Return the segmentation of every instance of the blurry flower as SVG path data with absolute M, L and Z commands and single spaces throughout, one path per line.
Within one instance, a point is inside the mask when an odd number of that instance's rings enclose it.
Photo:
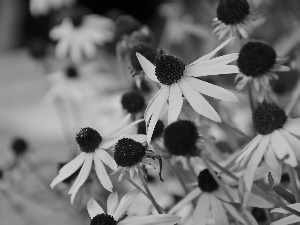
M 14 154 L 18 157 L 24 155 L 28 150 L 28 143 L 22 138 L 17 137 L 13 139 L 11 144 L 11 148 Z
M 145 107 L 145 100 L 143 95 L 138 91 L 131 91 L 124 93 L 121 100 L 122 107 L 129 113 L 133 113 L 135 114 L 142 111 Z
M 300 144 L 300 140 L 296 137 L 300 137 L 300 119 L 288 119 L 286 114 L 283 109 L 279 108 L 276 104 L 272 103 L 262 102 L 253 113 L 253 121 L 254 127 L 258 134 L 242 151 L 236 161 L 237 166 L 241 167 L 246 166 L 246 173 L 243 175 L 245 184 L 247 190 L 250 191 L 253 183 L 253 178 L 258 166 L 262 160 L 263 156 L 268 166 L 277 171 L 279 170 L 281 166 L 280 162 L 281 160 L 292 167 L 298 166 L 297 159 L 300 154 L 299 148 Z
M 238 80 L 236 88 L 238 90 L 242 90 L 249 82 L 253 82 L 254 89 L 258 92 L 261 91 L 271 91 L 270 84 L 270 79 L 278 79 L 278 75 L 274 73 L 276 72 L 289 71 L 289 67 L 280 64 L 285 62 L 284 58 L 278 57 L 274 49 L 270 46 L 260 42 L 249 42 L 244 45 L 240 51 L 239 56 L 237 60 L 237 65 L 239 69 L 239 74 L 235 77 L 236 81 Z
M 32 38 L 28 43 L 27 48 L 29 53 L 31 57 L 38 60 L 39 59 L 43 59 L 46 55 L 47 53 L 48 41 L 46 38 L 38 37 L 34 37 L 36 38 Z
M 104 163 L 108 166 L 114 171 L 118 168 L 115 160 L 105 151 L 112 146 L 123 136 L 125 131 L 140 121 L 137 121 L 127 126 L 124 126 L 130 118 L 130 115 L 127 115 L 120 124 L 110 131 L 106 133 L 104 133 L 102 137 L 96 130 L 88 127 L 84 128 L 83 127 L 77 135 L 76 138 L 77 143 L 81 152 L 77 157 L 61 168 L 58 175 L 52 182 L 50 185 L 51 189 L 57 184 L 61 182 L 69 177 L 74 173 L 81 167 L 79 174 L 76 179 L 68 193 L 71 194 L 71 203 L 73 203 L 76 194 L 79 189 L 86 180 L 87 179 L 92 168 L 93 160 L 95 166 L 95 170 L 99 180 L 105 189 L 112 191 L 113 186 L 103 164 Z
M 297 216 L 293 214 L 291 215 L 289 215 L 286 217 L 271 223 L 270 225 L 283 225 L 294 224 L 300 222 L 300 217 Z M 271 209 L 271 213 L 281 213 L 286 215 L 291 213 L 287 211 L 284 209 L 280 208 L 276 208 L 272 210 Z M 290 204 L 286 206 L 297 211 L 300 212 L 300 203 L 296 203 L 294 204 Z
M 238 55 L 237 53 L 229 54 L 211 59 L 216 53 L 218 51 L 233 39 L 229 39 L 213 51 L 187 66 L 179 58 L 168 55 L 162 55 L 157 58 L 155 66 L 139 53 L 136 54 L 142 67 L 148 77 L 162 86 L 156 95 L 149 104 L 145 113 L 145 119 L 149 127 L 147 134 L 147 142 L 150 143 L 151 139 L 156 123 L 165 107 L 167 102 L 169 102 L 168 117 L 168 124 L 176 121 L 180 113 L 182 107 L 183 101 L 182 95 L 184 95 L 195 111 L 204 116 L 214 121 L 221 122 L 219 115 L 200 93 L 223 100 L 236 102 L 238 101 L 237 97 L 225 89 L 196 78 L 209 75 L 228 74 L 239 72 L 236 66 L 227 64 L 237 59 Z
M 128 193 L 123 197 L 119 204 L 118 197 L 118 193 L 111 193 L 107 201 L 107 213 L 102 209 L 94 199 L 90 199 L 87 205 L 87 209 L 89 214 L 91 218 L 91 222 L 90 225 L 134 225 L 171 225 L 175 224 L 180 221 L 180 217 L 178 216 L 162 214 L 157 215 L 141 216 L 134 216 L 124 217 L 126 213 L 131 206 L 134 202 L 139 191 L 135 190 Z
M 45 15 L 54 9 L 55 10 L 59 9 L 63 7 L 68 6 L 75 2 L 75 0 L 30 0 L 30 11 L 33 16 L 44 15 Z
M 213 32 L 217 34 L 220 39 L 231 37 L 237 37 L 248 38 L 247 30 L 244 28 L 254 26 L 253 22 L 258 19 L 259 16 L 253 12 L 247 0 L 220 0 L 217 9 L 217 17 L 213 19 L 213 26 L 217 26 Z
M 162 136 L 165 127 L 163 122 L 160 120 L 158 120 L 155 126 L 152 136 L 151 141 L 152 141 Z M 138 128 L 137 132 L 138 134 L 142 134 L 146 135 L 147 134 L 146 127 L 146 123 L 144 120 L 138 124 Z
M 147 135 L 128 135 L 118 141 L 115 146 L 114 157 L 115 162 L 118 166 L 118 168 L 114 173 L 121 171 L 118 181 L 121 181 L 125 174 L 125 173 L 129 173 L 131 179 L 133 178 L 135 171 L 138 175 L 139 172 L 144 170 L 144 168 L 154 168 L 153 163 L 154 153 L 145 146 Z
M 55 51 L 57 57 L 64 58 L 68 56 L 68 54 L 73 61 L 78 62 L 82 61 L 85 56 L 89 58 L 94 57 L 97 53 L 97 46 L 100 46 L 108 42 L 113 40 L 113 34 L 114 26 L 113 21 L 107 18 L 96 15 L 74 15 L 72 18 L 68 17 L 64 18 L 61 24 L 55 27 L 50 31 L 50 35 L 51 39 L 58 41 Z

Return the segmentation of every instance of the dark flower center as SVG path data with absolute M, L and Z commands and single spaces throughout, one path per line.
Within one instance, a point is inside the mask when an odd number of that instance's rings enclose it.
M 133 47 L 130 52 L 130 57 L 132 68 L 138 72 L 142 70 L 142 68 L 137 58 L 136 53 L 140 53 L 142 55 L 152 63 L 154 64 L 155 63 L 155 59 L 157 55 L 156 51 L 152 48 L 146 45 L 142 44 L 141 44 Z
M 138 91 L 129 91 L 131 92 L 127 92 L 122 96 L 121 103 L 124 109 L 126 110 L 130 113 L 136 113 L 144 109 L 145 105 L 145 100 L 142 94 Z
M 171 124 L 165 129 L 164 136 L 164 144 L 167 149 L 171 154 L 175 155 L 188 156 L 192 156 L 196 154 L 196 149 L 195 145 L 198 138 L 198 133 L 197 128 L 191 121 L 185 120 L 180 120 Z
M 155 71 L 155 73 L 159 82 L 165 85 L 170 85 L 178 81 L 183 75 L 183 73 L 185 69 L 185 65 L 182 61 L 182 60 L 176 57 L 168 55 L 162 55 L 158 57 L 157 57 L 155 61 L 156 66 Z
M 115 147 L 114 156 L 114 158 L 117 164 L 118 165 L 122 167 L 130 167 L 136 164 L 141 161 L 141 160 L 146 154 L 146 148 L 140 143 L 128 138 L 123 138 L 118 141 Z
M 73 67 L 71 66 L 67 68 L 65 72 L 66 76 L 69 78 L 74 79 L 72 78 L 77 78 L 79 76 L 78 71 Z
M 205 169 L 201 171 L 198 176 L 198 185 L 200 189 L 204 192 L 208 192 L 210 193 L 217 190 L 219 187 L 218 183 L 216 181 L 209 171 L 208 169 Z
M 287 116 L 284 110 L 277 106 L 276 104 L 272 103 L 268 103 L 264 101 L 264 102 L 257 107 L 253 114 L 253 121 L 255 129 L 259 134 L 266 135 L 271 133 L 275 130 L 282 128 L 284 124 L 285 124 L 287 120 Z
M 232 25 L 240 23 L 250 14 L 250 8 L 249 4 L 247 0 L 220 0 L 220 1 L 217 8 L 217 12 L 216 12 L 218 20 L 223 22 L 224 24 L 228 25 Z
M 20 138 L 15 138 L 12 142 L 11 147 L 13 151 L 16 155 L 23 155 L 28 149 L 28 145 L 26 141 L 24 139 Z
M 265 221 L 266 223 L 267 216 L 266 218 L 265 210 L 261 208 L 253 207 L 252 212 L 253 217 L 255 218 L 258 223 L 263 224 L 264 224 Z
M 238 67 L 241 72 L 247 76 L 258 77 L 270 71 L 276 62 L 276 59 L 277 55 L 274 49 L 268 45 L 264 44 L 260 42 L 248 42 L 248 43 L 244 45 L 240 51 L 239 56 L 237 62 Z
M 151 140 L 153 140 L 161 136 L 164 130 L 164 125 L 162 121 L 160 120 L 158 120 L 155 126 L 152 136 Z M 146 136 L 146 125 L 145 121 L 143 121 L 138 124 L 138 129 L 137 133 L 140 134 L 145 134 Z
M 78 134 L 77 132 L 76 139 L 76 140 L 81 150 L 82 151 L 87 153 L 94 152 L 96 148 L 98 148 L 101 142 L 102 142 L 102 138 L 100 134 L 95 130 L 91 128 L 87 127 L 86 128 L 82 128 Z
M 115 221 L 115 219 L 110 215 L 103 213 L 101 214 L 99 214 L 94 217 L 93 218 L 90 223 L 90 225 L 117 225 L 117 221 Z

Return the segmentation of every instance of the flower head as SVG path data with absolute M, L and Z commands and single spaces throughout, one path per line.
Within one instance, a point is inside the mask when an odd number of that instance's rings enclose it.
M 203 81 L 194 77 L 208 76 L 209 75 L 228 74 L 237 72 L 238 68 L 236 66 L 227 64 L 237 59 L 238 54 L 234 53 L 211 59 L 216 53 L 219 50 L 231 41 L 232 39 L 225 42 L 212 52 L 200 58 L 194 62 L 186 66 L 179 58 L 168 55 L 162 55 L 157 58 L 154 65 L 145 58 L 141 54 L 137 53 L 137 56 L 142 67 L 147 76 L 153 81 L 158 82 L 162 86 L 156 95 L 149 104 L 145 113 L 145 120 L 147 124 L 149 124 L 147 141 L 149 145 L 156 124 L 167 102 L 169 103 L 168 116 L 168 122 L 169 124 L 176 121 L 180 113 L 183 102 L 182 94 L 184 96 L 196 112 L 212 120 L 219 122 L 222 120 L 214 109 L 205 99 L 200 93 L 223 100 L 230 101 L 238 101 L 237 97 L 230 92 L 222 88 Z
M 163 122 L 160 120 L 157 121 L 154 131 L 153 130 L 153 134 L 151 140 L 153 140 L 162 136 L 165 127 Z M 146 135 L 147 133 L 146 128 L 146 124 L 144 120 L 138 124 L 138 128 L 137 132 L 138 134 L 142 134 Z
M 139 192 L 138 190 L 133 190 L 125 195 L 121 200 L 119 204 L 118 193 L 111 193 L 107 201 L 107 213 L 102 209 L 94 199 L 90 199 L 87 205 L 87 209 L 89 214 L 91 218 L 91 222 L 90 225 L 134 225 L 172 225 L 180 221 L 180 217 L 178 216 L 164 214 L 144 216 L 128 216 L 124 219 L 122 219 L 128 210 L 134 202 Z
M 129 113 L 137 113 L 141 111 L 145 108 L 145 101 L 144 97 L 141 92 L 137 91 L 130 91 L 125 93 L 124 93 L 121 100 L 121 103 L 124 109 Z
M 18 156 L 24 155 L 28 150 L 28 143 L 22 138 L 16 137 L 18 138 L 14 138 L 11 144 L 11 148 L 15 155 Z

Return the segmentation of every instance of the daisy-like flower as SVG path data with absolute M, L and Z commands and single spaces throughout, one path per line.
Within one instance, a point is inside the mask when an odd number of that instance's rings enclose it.
M 219 39 L 230 37 L 241 37 L 247 40 L 248 36 L 246 28 L 255 25 L 252 23 L 258 19 L 259 15 L 253 12 L 253 11 L 250 7 L 248 0 L 220 0 L 217 9 L 217 13 L 216 11 L 217 16 L 213 20 L 213 25 L 218 27 L 216 27 L 213 32 L 219 36 Z
M 82 61 L 84 57 L 90 58 L 95 56 L 97 53 L 97 46 L 100 46 L 108 42 L 113 40 L 114 32 L 114 26 L 113 21 L 107 18 L 96 15 L 82 15 L 81 16 L 79 12 L 77 16 L 76 14 L 71 17 L 65 17 L 60 25 L 54 27 L 50 32 L 50 36 L 52 40 L 58 41 L 55 51 L 57 57 L 61 58 L 65 58 L 69 55 L 72 60 L 76 62 Z
M 33 16 L 44 15 L 45 15 L 50 12 L 49 11 L 53 9 L 56 10 L 60 8 L 68 6 L 74 3 L 76 1 L 74 0 L 30 0 L 30 11 Z
M 268 166 L 277 171 L 281 167 L 280 160 L 292 167 L 298 166 L 297 158 L 300 156 L 299 145 L 300 147 L 300 140 L 296 137 L 300 137 L 300 119 L 289 119 L 283 109 L 282 109 L 273 103 L 262 102 L 253 113 L 253 121 L 254 127 L 258 134 L 241 152 L 236 160 L 236 166 L 241 167 L 246 166 L 246 171 L 244 175 L 243 174 L 246 189 L 250 191 L 252 187 L 254 174 L 263 157 Z
M 128 135 L 118 141 L 115 146 L 114 157 L 115 161 L 119 168 L 113 173 L 121 172 L 118 181 L 121 181 L 125 174 L 129 172 L 130 178 L 133 178 L 135 172 L 138 173 L 146 168 L 155 168 L 153 164 L 153 159 L 156 157 L 153 151 L 149 150 L 146 145 L 147 136 L 142 134 L 137 135 Z
M 73 203 L 75 196 L 79 189 L 82 185 L 87 179 L 92 168 L 93 161 L 95 166 L 95 170 L 98 178 L 103 187 L 109 191 L 112 191 L 113 186 L 103 164 L 103 163 L 110 167 L 114 171 L 118 168 L 115 160 L 105 151 L 112 146 L 123 136 L 125 131 L 130 128 L 134 125 L 141 121 L 139 120 L 134 122 L 127 126 L 124 125 L 129 121 L 131 115 L 127 115 L 120 124 L 110 131 L 106 133 L 104 133 L 102 137 L 96 130 L 88 127 L 84 128 L 83 127 L 77 135 L 76 138 L 77 143 L 81 152 L 77 157 L 61 168 L 57 176 L 49 186 L 53 189 L 55 185 L 61 182 L 69 177 L 74 173 L 81 167 L 79 174 L 76 179 L 68 193 L 71 194 L 71 203 Z
M 168 124 L 176 121 L 180 113 L 182 107 L 183 101 L 182 95 L 184 95 L 195 111 L 208 118 L 217 122 L 221 122 L 219 115 L 200 93 L 223 100 L 236 102 L 238 101 L 237 97 L 225 89 L 198 79 L 196 77 L 211 75 L 226 74 L 236 73 L 238 70 L 237 66 L 227 64 L 237 59 L 238 55 L 237 53 L 229 54 L 211 59 L 217 52 L 233 39 L 229 39 L 210 53 L 200 58 L 194 62 L 186 66 L 179 58 L 165 54 L 157 57 L 155 66 L 138 52 L 137 56 L 142 67 L 148 77 L 152 80 L 160 84 L 161 88 L 155 96 L 150 102 L 145 113 L 145 120 L 148 126 L 149 123 L 147 142 L 150 143 L 155 125 L 168 101 L 169 105 L 168 114 Z
M 94 199 L 90 199 L 87 205 L 87 209 L 91 219 L 90 225 L 134 225 L 172 225 L 180 221 L 180 217 L 178 216 L 163 214 L 144 216 L 129 216 L 124 218 L 124 216 L 128 210 L 134 202 L 139 192 L 138 190 L 133 190 L 125 195 L 118 204 L 118 193 L 111 193 L 107 201 L 107 214 L 104 211 Z
M 294 224 L 300 222 L 300 217 L 299 217 L 295 215 L 288 215 L 288 216 L 276 221 L 271 223 L 270 225 L 283 225 Z M 291 213 L 281 208 L 276 208 L 272 210 L 271 209 L 271 213 L 281 213 L 285 215 Z M 300 212 L 300 203 L 294 203 L 296 204 L 291 204 L 287 205 L 288 207 L 297 211 Z
M 254 87 L 255 91 L 271 91 L 270 84 L 270 79 L 278 79 L 278 75 L 274 72 L 290 71 L 289 67 L 282 65 L 285 61 L 284 57 L 278 57 L 275 50 L 270 46 L 260 42 L 249 42 L 241 48 L 237 62 L 238 67 L 240 72 L 236 77 L 236 81 L 238 80 L 236 88 L 238 90 L 242 90 L 250 82 L 252 82 Z

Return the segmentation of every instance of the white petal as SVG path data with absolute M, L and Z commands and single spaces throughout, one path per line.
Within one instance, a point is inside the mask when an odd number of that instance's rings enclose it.
M 254 207 L 263 208 L 272 208 L 275 206 L 264 199 L 250 192 L 247 192 L 244 194 L 248 196 L 244 198 L 247 199 L 247 205 Z
M 199 62 L 203 61 L 208 60 L 213 57 L 216 53 L 224 47 L 235 38 L 233 37 L 231 38 L 230 38 L 224 42 L 214 50 L 210 53 L 203 56 L 192 63 L 188 65 L 188 66 L 196 64 Z
M 223 88 L 213 84 L 191 77 L 186 77 L 186 81 L 187 81 L 189 85 L 193 86 L 197 91 L 208 96 L 223 100 L 228 101 L 237 102 L 239 101 L 237 97 L 229 91 Z
M 284 218 L 277 221 L 271 223 L 270 225 L 284 225 L 293 224 L 299 222 L 300 222 L 300 218 L 298 216 L 294 215 L 289 215 L 291 216 L 288 216 Z
M 211 205 L 213 216 L 215 220 L 215 223 L 219 225 L 226 225 L 228 224 L 228 220 L 223 207 L 219 200 L 213 195 L 211 197 Z
M 286 210 L 281 208 L 276 208 L 272 210 L 271 209 L 271 213 L 275 213 L 273 212 L 280 213 L 286 214 L 291 213 Z M 295 210 L 300 212 L 300 203 L 297 203 L 293 204 L 287 205 L 288 207 Z
M 182 107 L 183 101 L 181 89 L 177 83 L 175 83 L 171 85 L 170 89 L 169 100 L 168 119 L 168 124 L 170 124 L 176 121 L 180 113 Z
M 116 192 L 114 192 L 110 194 L 107 200 L 107 212 L 109 215 L 113 215 L 116 210 L 118 206 L 118 193 Z
M 104 213 L 103 209 L 100 206 L 92 197 L 88 202 L 87 205 L 87 210 L 91 218 L 91 219 L 97 215 L 100 214 Z
M 282 128 L 281 133 L 292 147 L 294 151 L 294 153 L 298 156 L 296 157 L 300 158 L 300 150 L 299 148 L 300 144 L 300 140 L 290 133 L 288 132 L 284 129 L 283 130 Z
M 208 60 L 199 62 L 198 64 L 192 66 L 190 67 L 198 68 L 212 66 L 217 66 L 226 65 L 232 62 L 237 59 L 239 54 L 237 53 L 230 53 L 232 54 L 228 54 L 221 56 L 217 57 L 213 59 Z
M 98 158 L 102 161 L 113 170 L 115 171 L 117 169 L 117 165 L 113 157 L 108 154 L 104 149 L 99 149 L 95 150 L 95 152 Z
M 265 154 L 265 160 L 268 166 L 274 170 L 275 170 L 280 166 L 278 160 L 275 155 L 275 153 L 272 148 L 269 148 Z
M 196 66 L 186 67 L 186 68 L 184 72 L 184 75 L 196 77 L 206 76 L 211 75 L 230 74 L 234 73 L 238 73 L 239 71 L 238 67 L 234 65 L 217 65 L 211 66 L 199 67 L 195 65 Z
M 257 135 L 244 149 L 241 153 L 239 157 L 237 158 L 236 162 L 238 162 L 243 159 L 242 163 L 240 164 L 244 164 L 248 158 L 249 154 L 250 155 L 260 142 L 263 136 L 261 135 Z
M 114 214 L 112 215 L 117 222 L 125 213 L 126 213 L 133 203 L 137 195 L 138 194 L 140 193 L 139 190 L 133 190 L 125 195 L 121 200 L 119 205 L 116 210 Z
M 159 215 L 140 216 L 134 216 L 128 217 L 124 220 L 118 223 L 120 225 L 172 225 L 178 223 L 176 222 L 180 222 L 180 218 L 179 216 L 163 214 L 157 214 Z
M 147 141 L 147 135 L 141 134 L 137 134 L 139 135 L 126 135 L 125 138 L 129 138 L 132 139 L 137 142 L 144 143 Z
M 157 99 L 158 102 L 156 106 L 155 110 L 152 115 L 150 119 L 149 125 L 147 133 L 147 143 L 150 145 L 151 140 L 152 136 L 153 133 L 157 122 L 163 110 L 166 105 L 167 100 L 169 96 L 169 88 L 170 87 L 166 86 L 165 87 L 162 91 L 160 95 Z
M 209 210 L 211 207 L 211 194 L 205 193 L 204 191 L 200 197 L 197 204 L 195 211 L 194 209 L 193 218 L 193 225 L 206 225 L 207 223 L 207 219 Z
M 284 126 L 284 130 L 285 129 L 291 133 L 295 135 L 300 137 L 300 118 L 296 119 L 288 119 Z
M 55 178 L 50 185 L 51 188 L 53 189 L 54 186 L 64 180 L 70 176 L 80 168 L 80 167 L 83 163 L 87 154 L 84 152 L 82 152 L 75 158 L 60 169 L 59 173 Z
M 185 205 L 190 202 L 198 196 L 199 196 L 201 192 L 199 188 L 198 187 L 196 188 L 188 194 L 180 201 L 174 206 L 173 207 L 168 213 L 171 214 L 175 213 L 177 211 L 183 207 Z
M 113 187 L 110 179 L 103 164 L 99 158 L 98 157 L 94 157 L 95 170 L 98 178 L 103 187 L 107 190 L 111 192 Z
M 91 170 L 93 159 L 93 154 L 91 153 L 87 153 L 89 154 L 86 154 L 85 160 L 78 176 L 68 193 L 69 194 L 71 194 L 71 203 L 73 204 L 74 199 L 76 194 L 80 187 L 81 187 L 88 177 Z
M 139 53 L 136 53 L 138 59 L 141 65 L 141 66 L 148 77 L 152 80 L 156 82 L 159 82 L 155 74 L 155 67 L 152 63 Z
M 150 119 L 150 118 L 154 112 L 159 101 L 161 94 L 162 93 L 166 92 L 166 89 L 169 89 L 169 87 L 164 85 L 164 86 L 161 87 L 161 88 L 150 102 L 147 107 L 145 111 L 144 117 L 146 122 L 146 124 L 148 124 Z
M 186 82 L 186 79 L 182 78 L 179 83 L 179 85 L 183 93 L 187 100 L 195 111 L 204 116 L 212 120 L 217 122 L 221 122 L 221 119 L 218 114 L 214 109 L 200 93 L 199 93 L 192 87 Z

